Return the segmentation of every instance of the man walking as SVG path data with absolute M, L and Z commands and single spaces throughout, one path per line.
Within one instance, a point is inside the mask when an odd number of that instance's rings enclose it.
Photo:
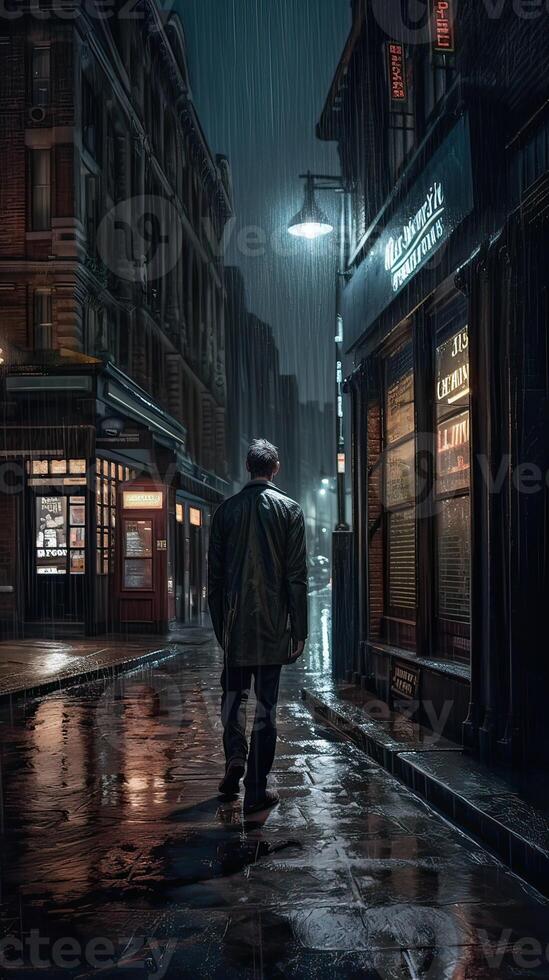
M 267 778 L 273 763 L 276 745 L 276 713 L 281 667 L 297 660 L 302 653 L 307 635 L 307 570 L 304 517 L 299 505 L 279 491 L 273 483 L 280 467 L 277 449 L 264 439 L 256 439 L 249 448 L 246 464 L 251 479 L 239 493 L 225 501 L 215 513 L 211 528 L 209 554 L 209 605 L 215 634 L 225 654 L 222 678 L 222 716 L 226 765 L 226 774 L 219 787 L 221 795 L 232 796 L 238 793 L 240 780 L 246 771 L 244 806 L 245 815 L 277 805 L 279 795 L 267 789 Z M 246 708 L 253 678 L 257 705 L 249 754 L 246 738 Z

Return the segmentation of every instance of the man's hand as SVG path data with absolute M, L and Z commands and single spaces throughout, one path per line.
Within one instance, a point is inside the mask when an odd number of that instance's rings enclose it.
M 294 643 L 289 659 L 289 663 L 294 663 L 297 661 L 304 651 L 305 641 L 299 641 Z

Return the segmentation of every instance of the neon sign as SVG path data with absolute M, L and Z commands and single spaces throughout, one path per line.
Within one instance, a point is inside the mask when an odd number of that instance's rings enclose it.
M 387 46 L 388 56 L 389 76 L 391 101 L 398 103 L 407 102 L 406 60 L 404 47 L 401 43 L 390 42 Z
M 432 21 L 433 25 L 433 47 L 436 52 L 447 53 L 451 53 L 455 51 L 455 43 L 454 20 L 451 0 L 434 0 Z

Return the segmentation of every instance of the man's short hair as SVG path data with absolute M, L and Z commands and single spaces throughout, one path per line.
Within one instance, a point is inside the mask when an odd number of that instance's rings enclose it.
M 279 464 L 279 458 L 278 449 L 272 444 L 264 439 L 256 439 L 252 441 L 247 454 L 247 466 L 252 478 L 263 477 L 271 477 Z

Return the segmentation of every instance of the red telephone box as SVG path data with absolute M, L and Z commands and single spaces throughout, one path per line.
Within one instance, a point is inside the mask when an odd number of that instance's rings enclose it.
M 118 585 L 119 626 L 146 632 L 164 632 L 167 628 L 169 619 L 167 578 L 168 540 L 168 492 L 166 487 L 148 482 L 122 486 L 119 491 L 119 545 L 117 552 L 119 557 L 117 579 Z

